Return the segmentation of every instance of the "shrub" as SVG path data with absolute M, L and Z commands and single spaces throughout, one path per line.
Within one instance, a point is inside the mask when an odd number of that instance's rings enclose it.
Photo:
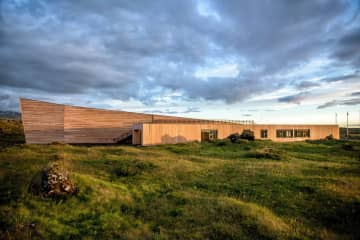
M 255 139 L 254 134 L 254 132 L 250 130 L 243 130 L 242 134 L 240 136 L 241 139 L 246 139 L 250 141 L 253 141 Z
M 235 133 L 230 135 L 229 134 L 228 139 L 230 139 L 231 142 L 234 143 L 236 142 L 236 140 L 240 139 L 240 135 L 237 133 Z
M 229 138 L 232 143 L 248 143 L 248 141 L 253 141 L 255 139 L 254 136 L 254 132 L 250 130 L 243 130 L 242 134 L 241 134 L 236 133 L 229 135 L 228 140 Z
M 334 138 L 332 134 L 331 134 L 327 136 L 326 135 L 325 140 L 334 140 Z

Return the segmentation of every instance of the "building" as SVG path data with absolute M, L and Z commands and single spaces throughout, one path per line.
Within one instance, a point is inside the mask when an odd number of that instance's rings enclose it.
M 308 139 L 319 139 L 331 135 L 338 140 L 339 136 L 339 127 L 336 125 L 279 125 L 257 124 L 250 122 L 224 121 L 216 121 L 148 114 L 89 108 L 50 103 L 27 99 L 20 99 L 20 104 L 25 135 L 26 143 L 46 144 L 56 142 L 60 142 L 76 144 L 107 144 L 126 143 L 140 145 L 170 144 L 194 141 L 206 141 L 216 139 L 222 139 L 227 137 L 233 133 L 240 133 L 244 130 L 249 130 L 253 131 L 256 139 L 267 139 L 280 142 L 301 141 Z

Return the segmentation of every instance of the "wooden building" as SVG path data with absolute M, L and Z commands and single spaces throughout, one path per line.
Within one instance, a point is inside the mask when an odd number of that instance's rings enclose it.
M 339 138 L 339 129 L 337 125 L 264 125 L 260 124 L 219 121 L 199 120 L 195 119 L 120 111 L 106 110 L 73 106 L 50 103 L 26 99 L 20 99 L 20 103 L 26 141 L 28 143 L 46 144 L 51 142 L 102 144 L 111 144 L 124 142 L 141 145 L 169 144 L 186 142 L 191 141 L 205 141 L 213 139 L 222 139 L 227 137 L 233 133 L 240 133 L 244 130 L 249 130 L 253 131 L 256 139 L 267 139 L 284 142 L 293 141 L 302 141 L 308 139 L 318 139 L 323 138 L 331 134 L 335 138 Z
M 339 129 L 337 125 L 285 125 L 251 124 L 235 124 L 237 123 L 202 121 L 194 122 L 188 121 L 190 122 L 162 123 L 144 123 L 136 125 L 133 128 L 135 133 L 133 140 L 134 144 L 149 145 L 182 143 L 192 141 L 202 141 L 210 139 L 222 139 L 227 138 L 230 134 L 237 133 L 241 134 L 245 130 L 250 130 L 254 132 L 255 139 L 270 140 L 280 142 L 303 141 L 309 139 L 320 139 L 330 135 L 337 139 L 339 138 Z

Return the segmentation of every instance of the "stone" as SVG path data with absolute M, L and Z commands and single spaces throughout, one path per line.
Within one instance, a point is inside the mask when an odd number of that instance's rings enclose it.
M 55 162 L 51 164 L 34 175 L 29 186 L 29 192 L 35 195 L 40 195 L 44 197 L 57 198 L 62 198 L 60 199 L 67 198 L 68 196 L 75 195 L 78 191 L 78 189 L 74 182 L 70 179 L 69 172 L 65 169 Z

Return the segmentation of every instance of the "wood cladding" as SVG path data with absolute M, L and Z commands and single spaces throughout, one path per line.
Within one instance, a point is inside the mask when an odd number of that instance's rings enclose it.
M 39 143 L 64 142 L 64 106 L 56 104 L 42 102 L 30 100 L 20 99 L 20 106 L 22 114 L 22 120 L 25 134 L 25 138 L 27 143 Z
M 299 141 L 309 139 L 320 139 L 332 134 L 335 138 L 339 138 L 339 129 L 337 125 L 271 125 L 249 124 L 242 124 L 227 122 L 218 122 L 186 118 L 119 111 L 97 109 L 80 107 L 49 103 L 27 99 L 20 99 L 22 116 L 26 142 L 44 144 L 55 142 L 76 143 L 85 143 L 108 144 L 114 143 L 133 134 L 134 129 L 138 129 L 137 135 L 133 137 L 133 142 L 145 145 L 149 145 L 169 143 L 178 143 L 192 141 L 201 141 L 201 129 L 218 130 L 218 139 L 223 139 L 234 133 L 240 133 L 246 129 L 254 130 L 255 138 L 260 139 L 261 130 L 267 130 L 267 139 L 283 142 L 294 141 Z M 280 129 L 310 130 L 310 137 L 280 138 L 276 136 L 276 131 Z
M 120 140 L 124 136 L 128 136 L 129 132 L 131 133 L 133 125 L 138 123 L 151 122 L 155 120 L 167 120 L 186 119 L 186 118 L 166 116 L 118 111 L 107 110 L 70 106 L 26 99 L 20 99 L 21 110 L 26 142 L 29 143 L 38 143 L 43 144 L 55 142 L 76 143 L 98 143 L 102 144 L 115 143 Z
M 256 139 L 261 139 L 261 130 L 267 130 L 267 139 L 279 142 L 302 141 L 309 139 L 317 139 L 324 138 L 331 134 L 337 139 L 339 138 L 339 127 L 336 125 L 276 125 L 254 124 L 243 125 L 239 124 L 223 123 L 207 123 L 202 124 L 182 123 L 145 123 L 136 127 L 142 130 L 142 145 L 170 144 L 187 142 L 192 141 L 201 141 L 201 129 L 212 130 L 217 130 L 219 139 L 227 138 L 231 133 L 242 133 L 243 130 L 249 130 L 253 131 Z M 277 138 L 275 131 L 279 129 L 300 130 L 298 129 L 310 130 L 310 137 Z

